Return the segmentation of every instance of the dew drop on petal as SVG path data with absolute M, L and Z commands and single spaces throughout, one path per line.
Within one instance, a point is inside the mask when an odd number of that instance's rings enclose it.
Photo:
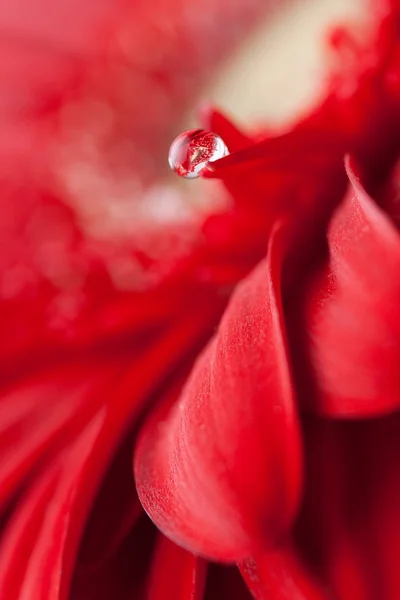
M 186 178 L 197 178 L 201 172 L 207 167 L 208 163 L 222 158 L 228 154 L 228 150 L 223 140 L 217 134 L 199 129 L 195 129 L 181 133 L 172 143 L 170 147 L 168 160 L 170 168 L 181 177 Z

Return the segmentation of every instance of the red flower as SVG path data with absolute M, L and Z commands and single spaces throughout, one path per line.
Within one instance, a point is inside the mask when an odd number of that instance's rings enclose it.
M 155 412 L 144 427 L 136 452 L 136 478 L 142 503 L 160 529 L 188 550 L 221 561 L 236 561 L 254 598 L 329 598 L 354 599 L 399 598 L 400 586 L 396 562 L 400 526 L 398 474 L 400 329 L 398 320 L 400 256 L 396 163 L 399 150 L 397 135 L 400 126 L 399 81 L 399 12 L 394 6 L 380 22 L 375 42 L 357 49 L 353 69 L 332 79 L 332 91 L 319 109 L 283 136 L 251 144 L 210 166 L 209 177 L 221 177 L 235 200 L 236 211 L 254 211 L 252 241 L 269 238 L 266 257 L 237 288 L 212 341 L 201 354 L 172 409 Z M 236 138 L 224 123 L 214 119 L 211 128 L 235 149 Z
M 201 14 L 215 17 L 218 32 L 212 45 L 199 42 L 209 36 L 209 26 L 174 2 L 128 7 L 123 3 L 80 3 L 72 19 L 47 3 L 32 16 L 27 1 L 3 9 L 1 72 L 4 130 L 1 143 L 2 248 L 0 277 L 2 344 L 0 419 L 0 504 L 3 516 L 0 543 L 0 589 L 5 600 L 42 600 L 234 598 L 284 598 L 397 599 L 400 585 L 396 567 L 400 487 L 397 483 L 399 378 L 398 276 L 400 259 L 397 173 L 399 117 L 399 14 L 394 2 L 380 17 L 375 39 L 358 48 L 344 30 L 332 38 L 354 52 L 354 63 L 334 76 L 325 102 L 285 134 L 256 141 L 240 132 L 215 110 L 204 114 L 210 128 L 223 138 L 232 154 L 210 167 L 208 177 L 223 179 L 232 204 L 198 212 L 157 180 L 164 151 L 162 141 L 194 93 L 196 86 L 233 36 L 226 23 L 249 23 L 261 8 L 226 2 L 203 4 Z M 239 568 L 213 565 L 209 560 L 239 564 Z M 161 532 L 143 513 L 141 502 Z M 131 475 L 134 450 L 136 479 Z

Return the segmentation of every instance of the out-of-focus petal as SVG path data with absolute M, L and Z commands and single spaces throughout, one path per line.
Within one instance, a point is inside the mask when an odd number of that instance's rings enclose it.
M 238 288 L 223 318 L 216 336 L 198 360 L 178 402 L 167 416 L 163 410 L 152 415 L 145 427 L 136 450 L 135 470 L 139 496 L 146 510 L 160 529 L 173 540 L 194 552 L 225 561 L 245 558 L 261 547 L 272 546 L 289 526 L 297 507 L 301 478 L 301 448 L 286 346 L 280 299 L 280 275 L 285 230 L 277 226 L 270 240 L 268 257 Z
M 122 367 L 113 360 L 100 368 L 87 358 L 87 365 L 72 364 L 57 366 L 6 386 L 0 391 L 0 447 L 2 458 L 0 469 L 0 508 L 4 508 L 38 463 L 46 462 L 48 454 L 57 451 L 69 442 L 75 431 L 83 427 L 93 416 L 105 398 L 105 394 L 110 392 L 115 380 L 121 373 Z M 55 407 L 53 402 L 56 395 L 59 404 Z
M 346 138 L 328 127 L 329 116 L 322 109 L 318 119 L 309 118 L 301 122 L 290 132 L 268 137 L 247 148 L 243 148 L 216 162 L 208 169 L 207 176 L 220 178 L 240 208 L 257 215 L 257 223 L 264 237 L 276 220 L 283 217 L 292 223 L 290 258 L 290 266 L 286 269 L 285 276 L 292 282 L 301 278 L 303 272 L 312 269 L 324 243 L 323 234 L 333 210 L 340 200 L 346 188 L 346 179 L 343 167 L 343 157 L 346 146 Z
M 0 482 L 7 491 L 10 479 L 14 487 L 25 476 L 16 507 L 8 518 L 0 549 L 0 588 L 7 591 L 8 598 L 37 598 L 52 600 L 66 597 L 84 524 L 103 476 L 121 441 L 159 388 L 180 367 L 187 370 L 191 355 L 208 338 L 207 331 L 209 324 L 203 313 L 196 322 L 185 314 L 148 349 L 143 349 L 135 359 L 129 355 L 109 357 L 106 368 L 101 370 L 101 363 L 94 362 L 95 375 L 86 367 L 77 368 L 77 385 L 73 378 L 70 384 L 67 375 L 74 376 L 74 369 L 65 367 L 55 377 L 37 381 L 37 395 L 28 396 L 32 403 L 25 402 L 26 394 L 14 394 L 14 403 L 9 403 L 11 392 L 3 396 L 4 422 L 11 431 L 11 440 L 24 442 L 24 431 L 26 439 L 22 452 L 12 453 L 11 472 L 8 463 L 4 465 L 7 471 Z M 47 406 L 50 399 L 54 404 L 58 388 L 65 394 L 65 406 Z M 83 382 L 78 378 L 82 371 L 86 374 Z M 63 407 L 66 414 L 63 420 Z
M 18 507 L 14 516 L 9 519 L 0 550 L 0 578 L 2 590 L 5 596 L 11 599 L 26 599 L 34 597 L 49 599 L 66 598 L 66 587 L 71 572 L 74 550 L 80 525 L 78 514 L 82 509 L 81 505 L 76 511 L 71 510 L 73 506 L 79 505 L 86 495 L 79 489 L 81 498 L 77 498 L 79 480 L 85 479 L 84 487 L 94 485 L 88 470 L 88 459 L 104 422 L 105 410 L 99 411 L 74 442 L 43 471 Z M 67 537 L 69 542 L 65 544 Z
M 212 131 L 218 134 L 224 141 L 228 149 L 231 153 L 252 145 L 253 141 L 250 137 L 241 132 L 221 111 L 211 106 L 202 106 L 200 113 L 200 118 L 204 129 Z
M 23 45 L 31 43 L 33 52 L 36 48 L 44 47 L 49 53 L 53 50 L 59 50 L 76 54 L 88 55 L 99 49 L 100 34 L 110 25 L 110 20 L 116 20 L 117 15 L 121 18 L 121 11 L 129 6 L 129 2 L 125 0 L 89 0 L 82 5 L 78 0 L 60 0 L 56 3 L 46 0 L 36 0 L 34 4 L 28 0 L 3 0 L 0 9 L 0 37 L 19 39 Z
M 159 533 L 149 575 L 147 594 L 148 600 L 202 600 L 207 569 L 206 562 L 201 558 L 197 557 L 176 545 L 163 535 Z
M 120 600 L 148 600 L 147 587 L 148 573 L 157 533 L 155 527 L 145 515 L 135 526 L 130 533 L 124 540 L 118 550 L 113 557 L 109 557 L 108 561 L 95 570 L 81 568 L 78 564 L 75 570 L 69 600 L 109 600 L 113 599 Z
M 289 546 L 279 548 L 272 552 L 242 561 L 239 565 L 241 571 L 249 589 L 256 600 L 294 600 L 330 600 L 330 594 L 315 578 L 302 562 L 295 549 Z
M 310 360 L 312 371 L 311 377 L 315 382 L 315 390 L 310 389 L 304 396 L 309 407 L 316 411 L 334 416 L 363 416 L 385 413 L 399 408 L 400 398 L 400 379 L 398 366 L 400 362 L 400 321 L 398 308 L 400 300 L 400 236 L 390 218 L 382 212 L 368 195 L 349 164 L 348 171 L 351 184 L 346 198 L 335 214 L 329 233 L 329 265 L 317 276 L 306 296 L 306 323 L 307 339 L 297 346 L 297 358 L 306 357 Z M 299 377 L 306 372 L 306 364 L 298 365 Z M 293 327 L 296 327 L 296 315 L 299 311 L 293 308 Z M 307 345 L 309 351 L 300 352 Z
M 400 456 L 399 438 L 400 426 L 399 414 L 359 421 L 346 421 L 327 419 L 309 415 L 304 418 L 307 483 L 303 508 L 297 527 L 299 547 L 303 556 L 313 570 L 322 578 L 334 596 L 343 600 L 396 600 L 400 593 L 397 557 L 400 550 L 399 532 L 400 524 L 400 483 L 397 475 Z

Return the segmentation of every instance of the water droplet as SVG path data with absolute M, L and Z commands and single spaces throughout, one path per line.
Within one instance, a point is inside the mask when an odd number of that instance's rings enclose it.
M 208 163 L 219 159 L 227 155 L 228 151 L 224 142 L 217 134 L 198 129 L 194 129 L 185 132 L 181 134 L 172 142 L 169 153 L 168 161 L 171 169 L 180 176 L 186 178 L 194 178 L 198 177 L 202 170 L 206 168 Z

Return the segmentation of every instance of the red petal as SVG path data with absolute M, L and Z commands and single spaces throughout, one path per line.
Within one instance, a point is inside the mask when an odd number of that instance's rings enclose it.
M 65 556 L 65 540 L 67 531 L 75 537 L 80 524 L 78 519 L 71 520 L 71 507 L 76 501 L 77 486 L 76 481 L 88 474 L 85 468 L 92 449 L 104 421 L 105 411 L 100 411 L 78 438 L 76 442 L 47 469 L 41 475 L 9 523 L 2 541 L 0 560 L 0 579 L 2 592 L 8 599 L 28 600 L 33 597 L 47 599 L 57 599 L 65 596 L 65 590 L 61 591 L 61 574 L 66 566 L 69 572 L 71 565 L 71 543 Z
M 25 413 L 33 412 L 35 419 L 27 437 L 27 457 L 32 451 L 35 462 L 44 454 L 43 461 L 33 475 L 32 487 L 26 484 L 15 511 L 8 520 L 8 531 L 0 551 L 0 588 L 7 591 L 7 598 L 38 598 L 50 600 L 65 597 L 84 523 L 95 493 L 118 444 L 149 398 L 182 361 L 187 369 L 187 357 L 207 335 L 208 316 L 203 313 L 197 322 L 185 315 L 148 350 L 142 349 L 136 361 L 118 355 L 111 362 L 111 375 L 120 374 L 117 382 L 99 362 L 95 363 L 96 375 L 94 388 L 86 384 L 87 370 L 84 387 L 85 395 L 66 396 L 66 407 L 56 404 L 64 386 L 68 389 L 68 376 L 74 374 L 73 369 L 63 368 L 60 374 L 67 378 L 50 379 L 49 392 L 37 408 L 35 401 L 41 394 L 32 396 L 33 410 L 24 395 L 13 410 L 9 395 L 3 398 L 4 406 L 23 433 Z M 17 453 L 10 476 L 19 481 L 27 471 L 24 464 L 25 454 Z M 37 429 L 40 433 L 40 456 L 33 445 Z M 65 410 L 68 415 L 72 411 L 74 420 L 66 425 L 61 418 Z M 49 438 L 53 443 L 49 457 L 44 452 L 49 446 L 42 447 Z M 37 424 L 41 417 L 45 422 L 41 430 Z M 54 447 L 55 434 L 59 445 Z M 0 486 L 8 484 L 5 478 Z M 37 388 L 47 390 L 43 384 Z M 15 440 L 21 445 L 21 438 Z M 32 468 L 32 460 L 27 463 Z
M 32 469 L 50 453 L 57 452 L 59 448 L 68 443 L 71 436 L 91 419 L 104 399 L 104 395 L 109 392 L 116 376 L 120 373 L 122 366 L 112 361 L 98 369 L 86 359 L 87 365 L 70 364 L 50 368 L 45 372 L 15 383 L 0 392 L 0 453 L 2 457 L 0 468 L 0 507 L 4 508 L 10 498 L 29 475 Z
M 330 262 L 307 294 L 306 316 L 308 337 L 304 344 L 309 344 L 309 355 L 317 388 L 315 394 L 309 394 L 309 404 L 312 409 L 326 414 L 338 416 L 365 416 L 394 410 L 400 407 L 400 379 L 398 367 L 400 363 L 400 321 L 398 308 L 400 300 L 400 236 L 390 219 L 378 207 L 367 194 L 349 165 L 348 172 L 351 185 L 348 195 L 334 217 L 329 233 Z
M 222 178 L 224 184 L 234 199 L 235 203 L 245 214 L 245 209 L 253 220 L 253 238 L 265 239 L 272 226 L 277 219 L 285 218 L 293 224 L 291 251 L 290 273 L 284 273 L 292 280 L 299 279 L 304 270 L 308 271 L 320 254 L 324 242 L 323 235 L 333 209 L 339 202 L 345 190 L 346 179 L 343 167 L 343 157 L 345 145 L 344 137 L 328 129 L 324 126 L 310 118 L 288 133 L 274 137 L 270 137 L 215 162 L 209 170 L 208 176 Z
M 212 131 L 220 136 L 224 141 L 230 153 L 243 149 L 253 144 L 253 140 L 249 137 L 245 135 L 221 112 L 211 106 L 206 105 L 200 110 L 200 118 L 204 129 Z
M 270 168 L 282 163 L 282 159 L 288 159 L 296 157 L 301 161 L 305 159 L 321 157 L 321 153 L 330 155 L 334 157 L 343 153 L 345 146 L 344 136 L 337 132 L 317 128 L 310 122 L 306 121 L 288 133 L 268 138 L 227 156 L 213 163 L 213 175 L 219 177 L 235 177 L 238 169 L 248 172 L 253 171 L 260 175 L 266 172 Z M 254 182 L 249 182 L 251 186 Z
M 42 46 L 49 51 L 61 49 L 67 52 L 87 54 L 99 49 L 99 31 L 104 32 L 105 26 L 109 26 L 110 21 L 123 6 L 124 0 L 89 0 L 83 5 L 77 0 L 60 0 L 56 5 L 49 0 L 36 0 L 32 2 L 28 0 L 3 0 L 0 9 L 0 35 L 20 39 L 23 45 L 31 43 L 33 48 Z
M 258 600 L 329 600 L 331 595 L 317 583 L 301 562 L 295 551 L 289 548 L 285 548 L 243 561 L 240 565 L 241 571 L 248 586 L 254 598 Z
M 400 418 L 398 414 L 378 419 L 359 421 L 333 421 L 310 416 L 304 421 L 305 431 L 308 482 L 302 515 L 298 523 L 302 549 L 309 562 L 326 583 L 334 597 L 343 600 L 397 600 L 400 596 L 400 581 L 397 558 L 400 551 L 400 483 L 398 475 L 400 456 L 399 436 L 400 432 Z
M 268 257 L 237 290 L 223 318 L 217 335 L 197 362 L 179 401 L 166 418 L 163 410 L 152 417 L 143 432 L 136 453 L 136 476 L 139 496 L 145 508 L 160 529 L 178 543 L 197 553 L 223 560 L 233 560 L 245 557 L 261 546 L 274 544 L 277 537 L 288 528 L 297 506 L 300 483 L 300 444 L 285 342 L 279 291 L 283 230 L 277 229 L 271 238 Z
M 190 553 L 176 545 L 160 533 L 152 563 L 150 575 L 148 583 L 147 596 L 147 600 L 201 600 L 203 597 L 204 586 L 206 571 L 206 564 L 204 560 Z

